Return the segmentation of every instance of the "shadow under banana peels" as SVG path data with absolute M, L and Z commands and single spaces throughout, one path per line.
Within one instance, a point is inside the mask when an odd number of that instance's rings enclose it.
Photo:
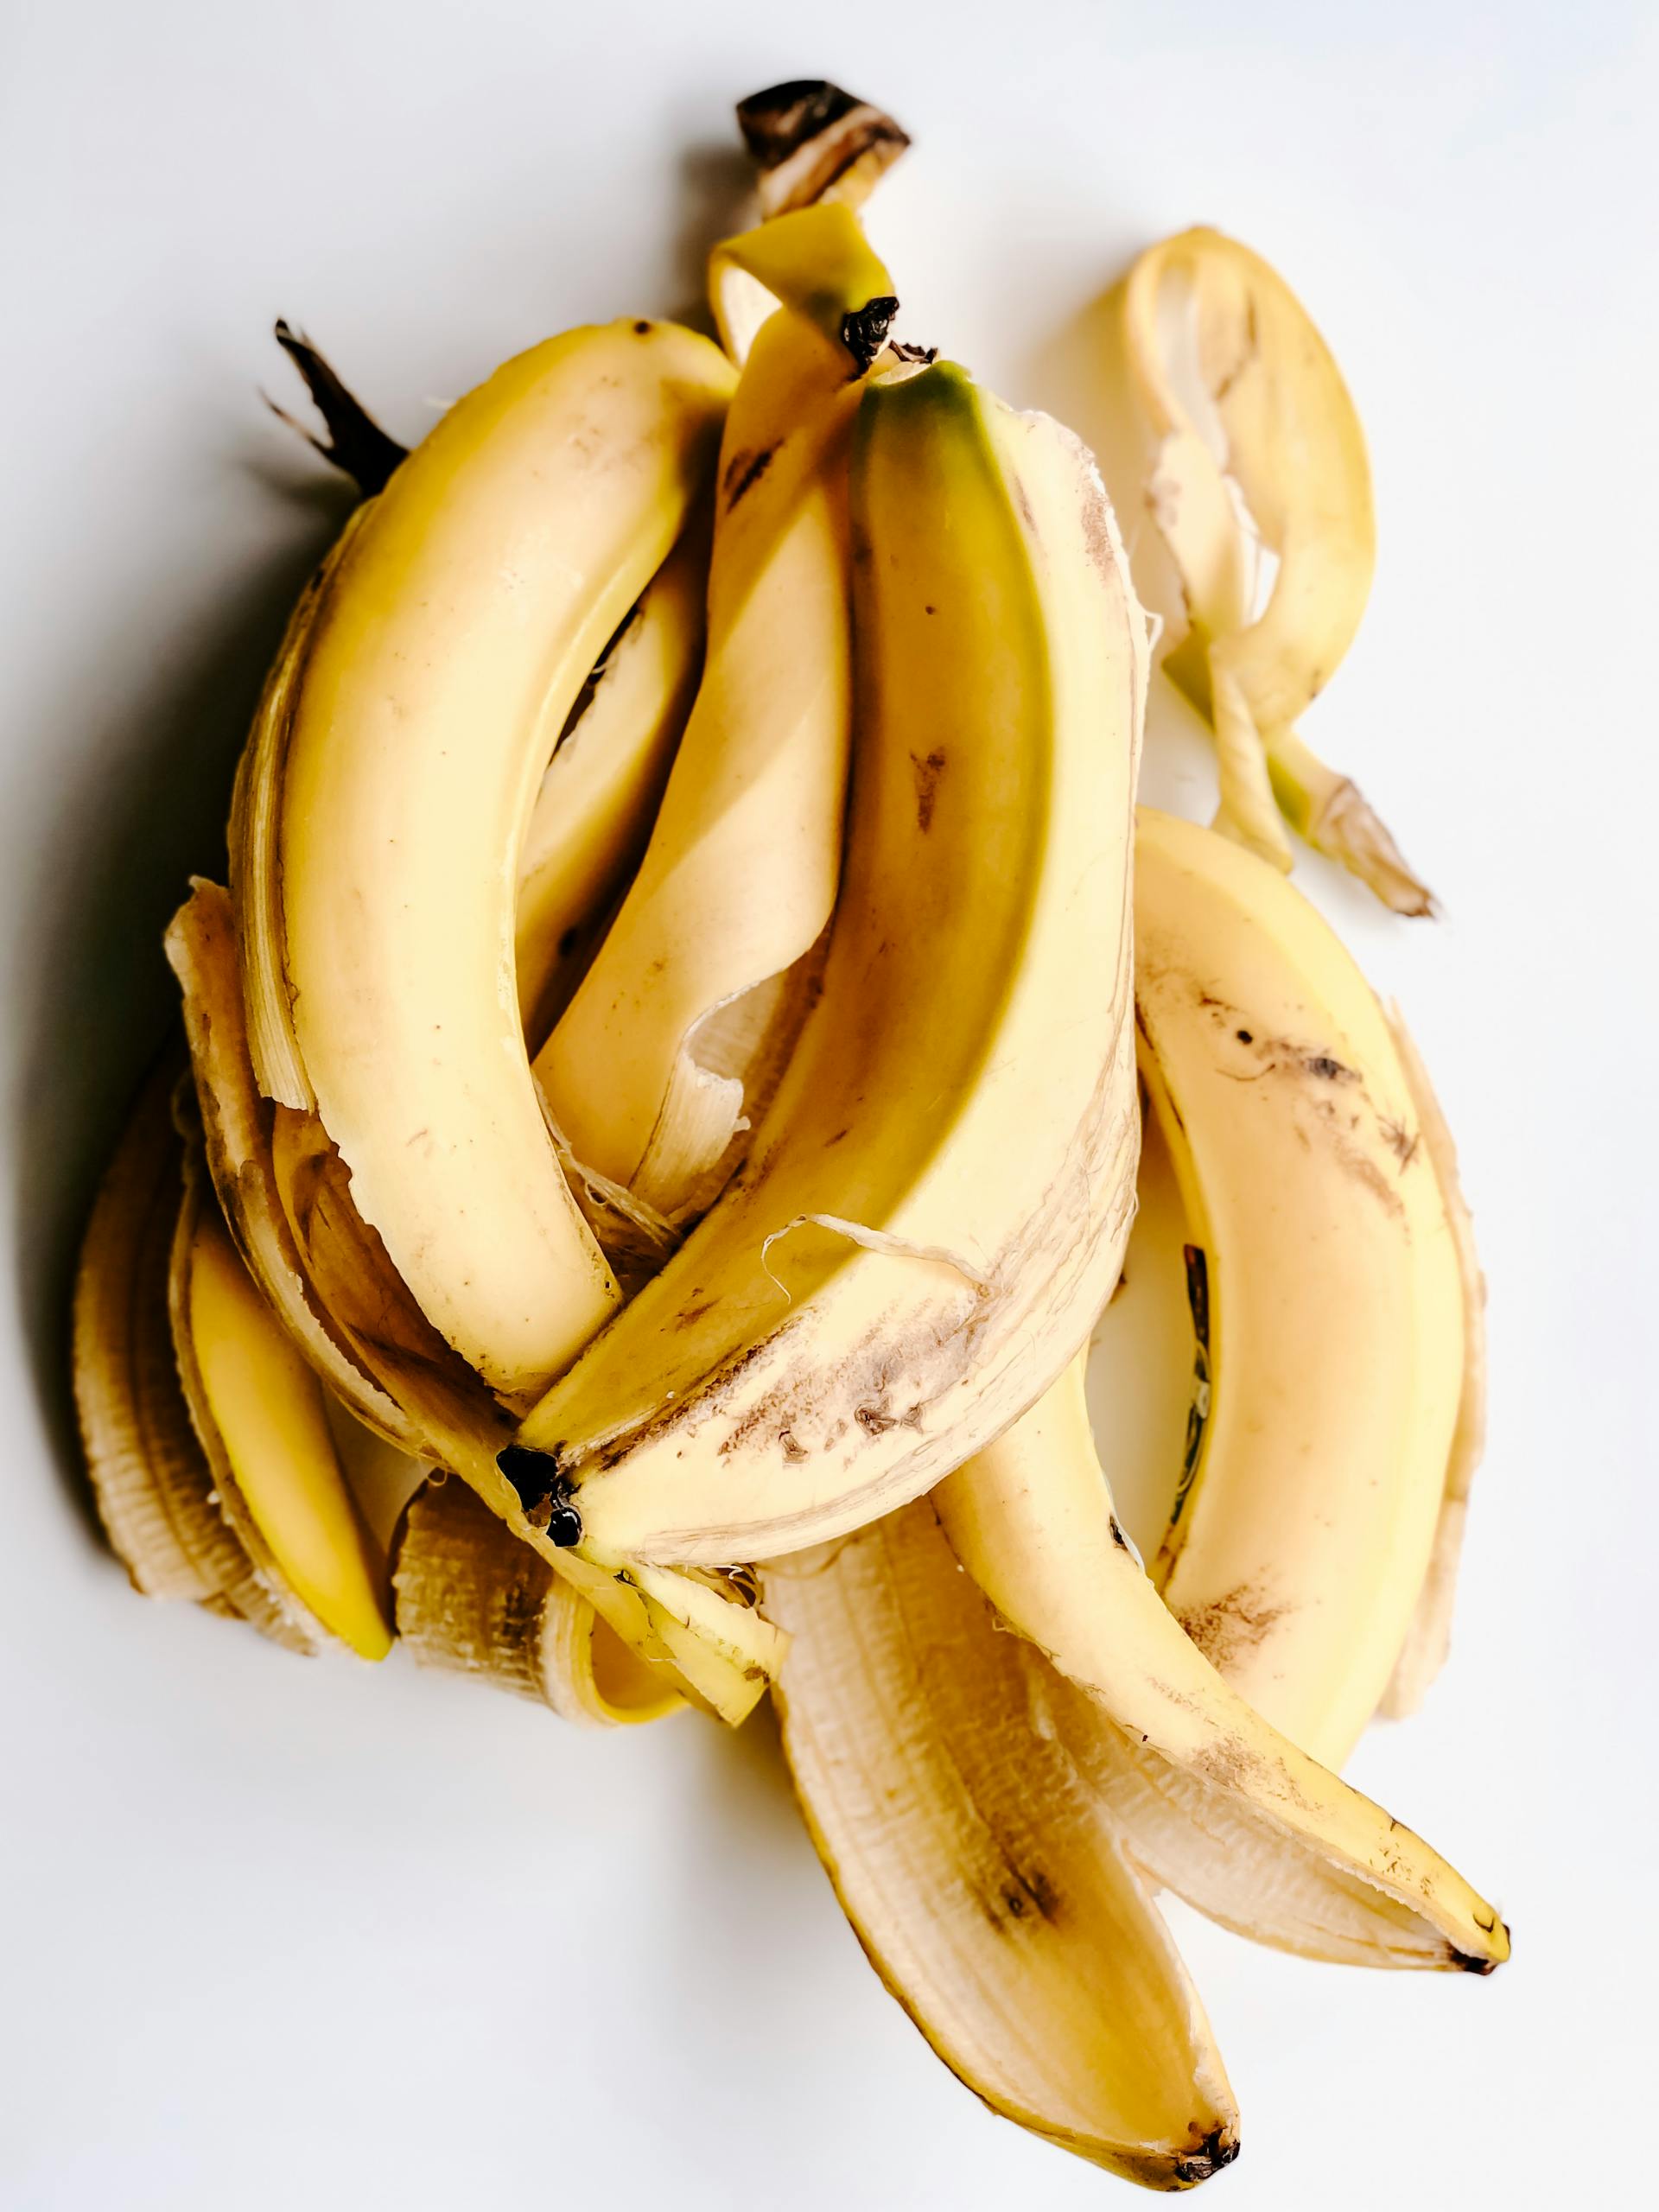
M 675 320 L 712 337 L 715 331 L 707 292 L 707 265 L 713 247 L 759 219 L 753 162 L 741 145 L 707 142 L 689 145 L 679 162 L 678 219 L 672 251 L 670 295 L 676 304 L 664 310 Z
M 99 735 L 61 781 L 31 864 L 31 894 L 17 944 L 11 1008 L 16 1071 L 10 1103 L 16 1293 L 29 1370 L 44 1432 L 90 1541 L 104 1545 L 78 1443 L 69 1369 L 71 1296 L 77 1250 L 96 1185 L 134 1092 L 176 1024 L 177 992 L 162 951 L 162 932 L 195 871 L 224 877 L 226 818 L 235 766 L 262 683 L 296 599 L 352 506 L 346 485 L 321 478 L 297 487 L 284 476 L 289 518 L 275 517 L 267 563 L 199 620 L 188 642 L 169 655 L 162 645 L 154 680 L 118 691 Z

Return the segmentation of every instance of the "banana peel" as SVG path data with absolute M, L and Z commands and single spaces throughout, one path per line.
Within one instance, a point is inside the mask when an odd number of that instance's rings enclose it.
M 1203 226 L 1166 238 L 1139 257 L 1121 289 L 1121 317 L 1129 392 L 1147 439 L 1144 501 L 1173 564 L 1180 601 L 1162 607 L 1173 640 L 1165 666 L 1214 728 L 1221 776 L 1220 826 L 1281 868 L 1291 864 L 1281 816 L 1313 846 L 1351 871 L 1395 912 L 1427 914 L 1433 902 L 1351 779 L 1326 768 L 1294 727 L 1329 681 L 1356 634 L 1370 592 L 1375 562 L 1375 521 L 1369 462 L 1357 415 L 1335 360 L 1291 289 L 1260 256 Z M 1264 606 L 1256 608 L 1262 550 L 1275 563 Z

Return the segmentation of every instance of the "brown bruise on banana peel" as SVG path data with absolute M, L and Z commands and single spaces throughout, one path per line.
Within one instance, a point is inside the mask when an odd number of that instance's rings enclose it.
M 635 1657 L 570 1585 L 460 1479 L 442 1478 L 425 1485 L 407 1507 L 394 1552 L 393 1575 L 398 1635 L 418 1663 L 451 1672 L 545 1706 L 562 1718 L 582 1725 L 604 1726 L 650 1721 L 678 1708 L 683 1700 L 667 1670 Z
M 763 1594 L 792 1637 L 777 1694 L 785 1745 L 808 1827 L 856 1935 L 880 1979 L 941 2057 L 992 2110 L 1075 2154 L 1148 2187 L 1170 2190 L 1202 2181 L 1237 2154 L 1236 2109 L 1198 1997 L 1122 1841 L 1053 1736 L 1032 1726 L 1020 1640 L 1001 1634 L 946 1547 L 925 1500 L 854 1535 L 767 1567 Z
M 96 1503 L 109 1539 L 138 1592 L 159 1599 L 193 1600 L 217 1611 L 237 1611 L 231 1597 L 251 1576 L 248 1558 L 213 1500 L 213 1475 L 192 1425 L 175 1359 L 168 1302 L 174 1243 L 183 1188 L 184 1145 L 173 1116 L 179 1054 L 166 1054 L 141 1091 L 99 1185 L 78 1262 L 73 1302 L 71 1360 L 78 1420 Z
M 1427 1576 L 1399 1660 L 1378 1710 L 1383 1717 L 1402 1719 L 1419 1709 L 1446 1658 L 1471 1484 L 1484 1453 L 1487 1400 L 1486 1287 L 1474 1239 L 1472 1217 L 1462 1190 L 1454 1141 L 1421 1055 L 1396 1005 L 1384 1007 L 1412 1092 L 1422 1143 L 1439 1184 L 1458 1257 L 1464 1304 L 1465 1369 L 1456 1425 L 1447 1460 L 1443 1502 Z
M 761 213 L 766 219 L 826 200 L 838 200 L 856 210 L 911 142 L 891 116 L 823 80 L 795 80 L 767 88 L 740 102 L 736 112 L 739 128 L 756 166 Z

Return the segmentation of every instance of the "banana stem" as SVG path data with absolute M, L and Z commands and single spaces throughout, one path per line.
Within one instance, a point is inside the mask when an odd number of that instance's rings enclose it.
M 1355 874 L 1389 910 L 1406 917 L 1433 916 L 1438 910 L 1432 893 L 1409 868 L 1387 828 L 1351 779 L 1327 767 L 1290 727 L 1279 727 L 1262 732 L 1268 777 L 1280 810 L 1303 840 Z
M 1262 738 L 1255 723 L 1242 683 L 1224 664 L 1217 665 L 1223 640 L 1211 649 L 1210 662 L 1211 716 L 1220 780 L 1220 800 L 1215 826 L 1286 874 L 1291 870 L 1294 856 L 1275 804 Z
M 353 478 L 365 499 L 377 496 L 406 455 L 407 448 L 381 429 L 316 348 L 281 318 L 275 324 L 276 340 L 296 366 L 325 424 L 327 441 L 312 433 L 267 396 L 272 412 L 336 467 Z

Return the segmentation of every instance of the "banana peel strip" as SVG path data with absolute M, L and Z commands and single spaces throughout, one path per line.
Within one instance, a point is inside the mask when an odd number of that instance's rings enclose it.
M 1311 842 L 1358 875 L 1385 903 L 1403 914 L 1432 912 L 1432 900 L 1352 782 L 1325 767 L 1293 725 L 1324 688 L 1353 639 L 1368 600 L 1375 563 L 1375 520 L 1369 462 L 1358 417 L 1334 359 L 1294 295 L 1268 264 L 1235 241 L 1202 226 L 1167 238 L 1139 257 L 1123 286 L 1122 313 L 1131 388 L 1154 446 L 1147 502 L 1179 574 L 1189 632 L 1168 660 L 1169 672 L 1212 721 L 1222 775 L 1221 825 L 1281 868 L 1291 864 L 1280 812 Z M 1254 610 L 1260 548 L 1277 560 L 1265 607 Z
M 168 1289 L 181 1194 L 184 1144 L 173 1116 L 176 1072 L 171 1054 L 158 1065 L 142 1090 L 101 1180 L 79 1254 L 73 1295 L 73 1376 L 79 1424 L 98 1509 L 113 1548 L 141 1594 L 232 1610 L 227 1595 L 249 1580 L 248 1559 L 213 1501 L 213 1476 L 190 1420 L 174 1358 Z

